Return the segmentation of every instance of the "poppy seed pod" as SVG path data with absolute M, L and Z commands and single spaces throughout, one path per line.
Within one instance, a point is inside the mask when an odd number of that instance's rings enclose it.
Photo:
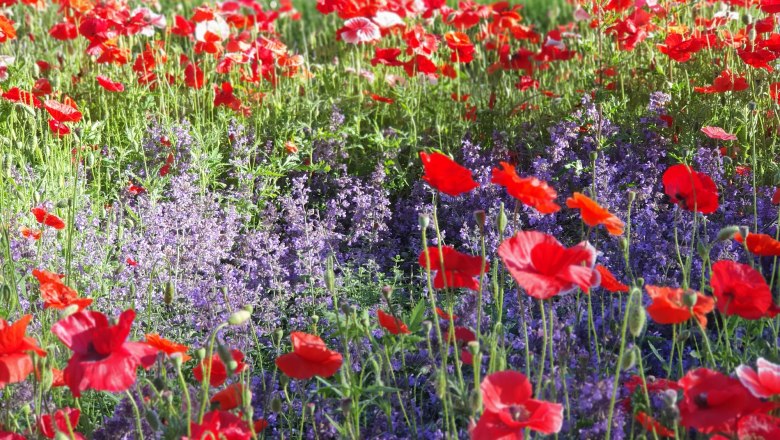
M 332 293 L 335 292 L 336 283 L 335 280 L 336 277 L 333 265 L 333 259 L 332 255 L 327 258 L 326 265 L 326 270 L 324 275 L 324 279 L 327 290 Z
M 283 330 L 282 329 L 278 329 L 273 332 L 273 341 L 274 345 L 278 346 L 279 345 L 284 334 Z
M 231 374 L 237 368 L 237 364 L 233 358 L 232 354 L 229 348 L 222 344 L 217 344 L 217 352 L 219 356 L 222 361 L 228 368 L 228 373 Z
M 206 351 L 204 348 L 200 348 L 195 351 L 195 356 L 198 361 L 200 361 L 204 359 L 206 355 Z
M 239 310 L 230 315 L 227 323 L 233 326 L 237 326 L 242 324 L 251 318 L 251 313 L 245 310 Z
M 500 212 L 497 219 L 497 224 L 499 232 L 504 231 L 508 223 L 508 219 L 505 212 L 504 205 L 502 202 L 501 205 Z
M 628 197 L 629 203 L 633 203 L 636 199 L 637 194 L 635 191 L 631 190 L 629 190 L 628 193 Z
M 281 400 L 277 397 L 276 397 L 272 399 L 270 403 L 270 407 L 272 412 L 277 413 L 281 412 L 282 408 L 282 404 Z
M 640 354 L 638 351 L 638 347 L 634 346 L 623 354 L 621 361 L 621 370 L 625 371 L 629 370 L 635 366 L 637 359 Z
M 629 309 L 627 313 L 629 313 L 628 320 L 629 329 L 632 336 L 639 337 L 644 329 L 647 318 L 645 309 L 639 300 L 634 300 L 634 293 L 632 293 L 629 298 Z M 640 298 L 642 296 L 636 296 L 636 298 Z M 639 295 L 641 295 L 640 291 Z

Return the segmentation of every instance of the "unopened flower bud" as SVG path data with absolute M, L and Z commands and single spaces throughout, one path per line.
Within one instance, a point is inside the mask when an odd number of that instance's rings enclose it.
M 508 219 L 505 212 L 504 205 L 505 204 L 501 203 L 501 207 L 497 220 L 498 231 L 501 232 L 506 228 L 508 223 Z
M 228 320 L 228 324 L 235 326 L 241 325 L 251 318 L 251 313 L 248 311 L 242 309 L 231 314 Z
M 480 350 L 480 345 L 479 341 L 469 341 L 467 345 L 469 352 L 473 355 L 471 356 L 476 356 L 479 354 Z
M 341 400 L 341 410 L 344 414 L 348 414 L 351 410 L 352 404 L 352 399 L 350 398 L 345 398 Z
M 684 330 L 683 330 L 677 335 L 677 339 L 678 343 L 683 343 L 689 339 L 690 335 L 690 331 L 686 329 Z
M 237 364 L 233 357 L 230 349 L 226 346 L 222 344 L 217 344 L 217 353 L 222 362 L 226 365 L 228 369 L 228 373 L 231 374 L 237 368 Z
M 173 281 L 174 280 L 170 280 L 165 283 L 164 290 L 163 301 L 166 305 L 170 305 L 173 301 L 175 296 L 175 285 Z
M 692 309 L 696 304 L 698 299 L 698 293 L 694 290 L 690 289 L 686 289 L 683 295 L 682 300 L 683 304 Z
M 320 315 L 314 314 L 312 315 L 311 316 L 311 320 L 314 325 L 316 325 L 319 321 L 320 317 L 318 316 Z
M 277 413 L 281 412 L 282 408 L 282 404 L 281 400 L 277 397 L 276 397 L 272 399 L 270 403 L 270 407 L 272 412 Z
M 629 190 L 628 193 L 628 197 L 629 203 L 633 203 L 636 199 L 637 194 L 636 191 L 632 190 Z
M 65 308 L 60 312 L 60 318 L 63 319 L 77 312 L 79 308 L 79 306 L 75 304 L 71 304 Z
M 637 352 L 638 350 L 636 346 L 623 353 L 623 357 L 621 360 L 621 369 L 625 371 L 629 370 L 635 366 L 638 356 Z
M 386 285 L 382 287 L 381 291 L 383 296 L 389 305 L 392 296 L 393 290 L 392 286 Z
M 195 351 L 195 355 L 196 359 L 201 360 L 205 359 L 206 354 L 206 350 L 204 348 L 200 348 Z
M 719 241 L 724 241 L 731 240 L 736 234 L 740 232 L 739 226 L 731 225 L 732 226 L 727 226 L 723 228 L 718 232 L 716 240 Z
M 474 211 L 474 217 L 478 226 L 480 234 L 482 235 L 484 234 L 486 219 L 486 214 L 484 210 L 476 210 L 478 211 Z
M 284 334 L 284 333 L 282 329 L 276 329 L 273 333 L 273 339 L 274 345 L 279 345 Z
M 420 228 L 423 230 L 427 229 L 430 223 L 430 218 L 427 214 L 423 213 L 419 215 L 418 220 Z

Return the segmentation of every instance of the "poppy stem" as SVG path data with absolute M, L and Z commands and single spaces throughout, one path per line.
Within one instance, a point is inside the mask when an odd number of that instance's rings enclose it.
M 612 394 L 609 407 L 605 439 L 611 439 L 611 435 L 612 423 L 617 394 L 618 392 L 620 375 L 622 368 L 622 360 L 624 356 L 628 323 L 628 318 L 630 314 L 630 306 L 633 302 L 633 298 L 635 289 L 630 289 L 627 301 L 628 306 L 624 312 L 621 328 L 621 335 L 619 351 L 616 364 L 612 390 Z
M 137 435 L 136 439 L 140 440 L 144 440 L 143 430 L 142 428 L 141 417 L 139 409 L 137 404 L 133 396 L 128 389 L 125 391 L 132 406 L 135 420 Z
M 545 309 L 543 300 L 539 298 L 539 305 L 541 316 L 543 332 L 543 339 L 542 354 L 541 361 L 539 365 L 539 372 L 535 388 L 538 394 L 540 392 L 544 373 L 547 349 L 548 339 L 548 334 Z
M 192 404 L 187 384 L 182 373 L 181 366 L 181 362 L 174 362 L 176 368 L 180 386 L 183 394 L 186 405 L 187 415 L 187 437 L 190 438 L 191 436 L 192 410 Z

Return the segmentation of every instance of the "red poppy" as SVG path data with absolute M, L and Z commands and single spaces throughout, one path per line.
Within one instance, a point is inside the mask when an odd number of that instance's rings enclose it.
M 180 64 L 184 67 L 185 85 L 196 90 L 203 87 L 205 75 L 203 71 L 195 62 L 191 62 L 185 55 L 181 55 L 180 60 Z
M 630 287 L 618 281 L 612 273 L 604 266 L 598 263 L 595 268 L 599 272 L 600 276 L 600 286 L 608 291 L 613 293 L 624 292 L 628 292 Z
M 381 65 L 392 66 L 400 66 L 404 63 L 397 59 L 401 53 L 401 49 L 395 48 L 383 48 L 375 47 L 374 52 L 374 56 L 371 60 L 371 65 L 374 66 L 381 64 Z
M 741 439 L 771 440 L 780 438 L 780 418 L 774 417 L 768 414 L 753 414 L 740 418 L 737 424 L 736 438 Z
M 33 86 L 32 91 L 33 95 L 38 96 L 43 96 L 48 95 L 52 93 L 52 88 L 51 84 L 47 78 L 41 78 L 37 80 Z
M 746 365 L 741 365 L 737 367 L 736 374 L 739 380 L 750 392 L 754 397 L 770 399 L 780 394 L 780 365 L 772 363 L 763 358 L 758 358 L 757 363 L 757 371 Z
M 101 87 L 106 90 L 110 92 L 124 92 L 124 85 L 120 82 L 116 82 L 105 76 L 97 75 L 96 80 Z
M 60 230 L 65 228 L 65 224 L 60 218 L 55 215 L 50 213 L 43 207 L 37 207 L 31 209 L 31 213 L 35 216 L 37 222 L 44 225 L 49 226 L 55 229 Z
M 193 23 L 189 21 L 185 18 L 177 14 L 174 18 L 174 25 L 171 29 L 171 33 L 177 35 L 186 37 L 191 35 L 195 32 L 195 27 Z
M 567 249 L 553 236 L 536 231 L 522 231 L 498 245 L 498 253 L 509 272 L 521 288 L 534 298 L 545 299 L 570 291 L 578 287 L 585 291 L 599 284 L 599 272 L 595 268 L 596 250 L 589 243 L 584 242 Z
M 251 431 L 246 422 L 236 415 L 226 411 L 213 410 L 204 415 L 202 423 L 190 423 L 191 435 L 189 438 L 183 437 L 183 439 L 190 440 L 222 439 L 227 440 L 249 440 L 252 435 Z
M 262 418 L 253 421 L 253 429 L 255 433 L 259 433 L 266 429 L 269 425 L 268 421 Z
M 694 316 L 702 327 L 706 326 L 707 322 L 706 315 L 713 311 L 716 302 L 711 298 L 695 291 L 691 290 L 687 292 L 680 288 L 676 288 L 648 285 L 644 286 L 652 302 L 646 309 L 651 318 L 656 322 L 660 324 L 679 324 L 687 321 Z M 691 312 L 691 307 L 685 304 L 683 299 L 686 294 L 691 295 L 695 295 L 696 301 Z
M 451 51 L 452 51 L 450 61 L 456 63 L 470 63 L 473 59 L 475 48 L 468 35 L 461 32 L 447 32 L 444 36 L 447 44 Z
M 743 62 L 755 68 L 762 68 L 769 72 L 774 72 L 773 68 L 769 63 L 777 59 L 779 55 L 769 50 L 765 49 L 750 50 L 748 49 L 744 49 L 736 51 Z
M 53 119 L 48 120 L 48 125 L 51 132 L 58 137 L 63 137 L 71 133 L 71 131 L 69 127 L 63 123 L 60 122 Z
M 762 11 L 769 14 L 773 14 L 780 13 L 780 0 L 760 0 L 760 7 Z
M 32 93 L 20 90 L 18 87 L 12 87 L 0 95 L 5 99 L 14 102 L 25 104 L 32 107 L 39 108 L 43 105 L 41 101 L 36 97 Z
M 702 39 L 695 37 L 687 39 L 681 34 L 673 33 L 669 33 L 666 38 L 664 44 L 657 45 L 658 49 L 672 59 L 678 62 L 685 62 L 689 60 L 693 54 L 704 48 L 704 45 Z
M 70 432 L 75 431 L 80 417 L 80 410 L 73 408 L 63 408 L 56 411 L 53 415 L 49 414 L 43 414 L 38 422 L 38 429 L 44 437 L 51 439 L 55 438 L 57 431 L 66 434 L 66 437 L 73 440 L 82 440 L 87 438 L 80 433 L 74 432 L 72 437 Z
M 127 190 L 129 194 L 137 196 L 147 191 L 146 190 L 146 189 L 139 185 L 133 184 L 135 183 L 130 182 L 128 187 Z
M 664 426 L 657 420 L 646 413 L 642 411 L 638 411 L 634 416 L 636 421 L 646 430 L 651 433 L 655 433 L 659 436 L 667 438 L 672 438 L 676 435 L 674 431 Z
M 369 97 L 373 100 L 379 102 L 390 104 L 394 103 L 395 101 L 394 99 L 387 97 L 382 96 L 374 93 L 369 93 Z
M 318 336 L 300 332 L 292 332 L 291 337 L 293 348 L 293 352 L 285 354 L 277 358 L 275 362 L 277 367 L 287 376 L 296 379 L 309 379 L 315 376 L 326 378 L 333 376 L 340 368 L 342 364 L 342 355 L 335 351 L 329 350 L 322 339 Z
M 169 356 L 179 353 L 181 354 L 182 362 L 186 362 L 192 358 L 192 357 L 186 354 L 189 349 L 186 345 L 176 343 L 167 339 L 162 338 L 158 333 L 149 333 L 145 335 L 145 343 Z
M 0 318 L 0 389 L 6 385 L 23 381 L 33 370 L 33 363 L 29 353 L 32 352 L 40 356 L 46 356 L 46 352 L 39 347 L 34 339 L 26 336 L 26 329 L 32 319 L 32 315 L 25 315 L 12 324 Z
M 665 192 L 670 198 L 673 203 L 681 203 L 681 208 L 691 211 L 695 210 L 703 214 L 710 214 L 716 211 L 719 205 L 718 200 L 718 190 L 713 180 L 706 174 L 694 171 L 691 167 L 683 164 L 678 164 L 667 169 L 663 175 L 662 180 Z
M 409 334 L 410 332 L 407 326 L 400 319 L 388 314 L 383 311 L 378 309 L 377 313 L 379 324 L 386 330 L 390 333 L 394 335 L 403 334 Z
M 78 36 L 78 30 L 75 24 L 66 21 L 66 22 L 57 23 L 50 28 L 49 33 L 50 36 L 57 40 L 63 41 L 76 39 Z
M 243 108 L 242 103 L 233 93 L 233 88 L 230 82 L 223 82 L 220 88 L 215 87 L 214 107 L 225 106 L 237 112 L 241 112 Z
M 4 15 L 0 13 L 0 43 L 3 43 L 9 40 L 12 40 L 16 38 L 16 30 L 14 27 L 14 22 L 9 19 Z
M 769 85 L 769 92 L 770 96 L 776 103 L 780 104 L 780 82 L 775 82 Z
M 20 229 L 20 233 L 23 237 L 28 238 L 30 238 L 34 240 L 39 240 L 42 236 L 42 231 L 40 230 L 35 230 L 25 227 L 21 227 Z
M 545 434 L 551 434 L 558 433 L 562 427 L 563 417 L 563 409 L 560 404 L 552 403 L 533 399 L 531 383 L 523 374 L 513 371 L 500 371 L 489 375 L 484 378 L 480 386 L 483 399 L 484 411 L 477 424 L 470 433 L 472 440 L 493 440 L 497 439 L 508 440 L 514 439 L 522 440 L 525 428 Z
M 44 107 L 53 119 L 61 123 L 68 122 L 79 122 L 82 118 L 82 114 L 74 107 L 68 104 L 61 103 L 57 101 L 49 99 L 44 102 Z
M 624 223 L 618 217 L 611 213 L 606 209 L 602 207 L 596 202 L 583 194 L 575 192 L 572 197 L 567 199 L 566 203 L 569 208 L 579 209 L 583 222 L 587 225 L 591 227 L 603 224 L 611 235 L 622 235 L 624 228 Z
M 766 234 L 748 233 L 746 244 L 748 250 L 755 255 L 760 256 L 780 256 L 780 241 L 776 240 L 772 237 Z M 746 243 L 740 233 L 735 233 L 733 239 L 740 243 Z
M 456 251 L 453 247 L 443 245 L 440 254 L 438 246 L 429 246 L 427 254 L 431 265 L 429 270 L 437 272 L 433 281 L 434 288 L 438 289 L 449 288 L 465 288 L 473 290 L 479 290 L 479 281 L 474 278 L 479 276 L 481 272 L 482 260 L 481 256 L 473 256 Z M 419 265 L 425 268 L 427 267 L 426 251 L 422 251 L 418 258 Z M 489 271 L 489 263 L 485 262 L 484 272 Z M 444 267 L 441 266 L 443 261 Z
M 712 85 L 703 87 L 695 87 L 694 90 L 699 93 L 711 94 L 714 93 L 723 93 L 731 91 L 742 91 L 749 88 L 746 78 L 743 76 L 739 76 L 726 69 L 713 81 Z
M 718 431 L 733 432 L 739 417 L 769 409 L 772 405 L 767 406 L 748 392 L 738 380 L 705 368 L 698 368 L 687 373 L 678 383 L 683 388 L 683 398 L 678 404 L 682 426 L 695 429 L 704 434 Z
M 41 298 L 44 302 L 44 308 L 50 308 L 62 310 L 73 305 L 78 307 L 77 311 L 80 311 L 92 304 L 92 298 L 79 298 L 77 291 L 61 282 L 62 277 L 54 273 L 45 270 L 33 269 L 32 274 L 38 281 L 40 285 Z
M 65 346 L 72 350 L 73 354 L 64 370 L 64 379 L 74 397 L 79 397 L 83 391 L 90 389 L 101 391 L 117 392 L 127 390 L 136 381 L 136 371 L 139 366 L 147 368 L 153 364 L 158 351 L 145 343 L 126 341 L 136 314 L 131 308 L 121 314 L 116 325 L 110 325 L 108 319 L 104 314 L 93 311 L 82 311 L 71 315 L 54 324 L 51 330 Z
M 208 371 L 207 361 L 210 365 L 210 369 L 209 382 L 212 387 L 217 387 L 222 385 L 228 379 L 228 371 L 227 367 L 224 363 L 219 354 L 215 354 L 208 360 L 204 360 L 193 369 L 193 375 L 198 382 L 204 381 L 204 369 Z M 245 356 L 240 350 L 234 349 L 231 352 L 232 359 L 238 364 L 232 374 L 239 374 L 247 368 L 247 364 L 243 362 Z
M 500 162 L 502 169 L 497 168 L 493 168 L 491 182 L 498 185 L 506 187 L 508 194 L 514 198 L 544 214 L 556 213 L 561 207 L 554 202 L 557 195 L 556 191 L 545 182 L 534 177 L 521 178 L 517 173 L 515 167 L 505 162 Z
M 424 55 L 416 54 L 406 62 L 403 65 L 405 71 L 409 77 L 412 77 L 419 73 L 436 76 L 437 68 L 435 64 L 431 59 Z
M 240 383 L 235 383 L 218 392 L 210 399 L 210 403 L 217 406 L 215 407 L 222 411 L 229 411 L 242 406 L 242 402 L 244 391 L 244 386 Z
M 450 315 L 439 307 L 436 307 L 435 312 L 440 318 L 449 321 L 450 319 L 454 321 L 458 320 L 459 316 L 454 314 Z
M 453 330 L 456 345 L 461 351 L 461 359 L 464 364 L 468 365 L 472 365 L 473 361 L 473 356 L 467 346 L 471 342 L 476 340 L 476 334 L 467 327 L 459 326 L 455 326 Z
M 773 194 L 771 201 L 772 204 L 775 205 L 780 205 L 780 187 L 778 187 Z
M 345 22 L 343 27 L 337 30 L 337 37 L 349 44 L 359 44 L 372 42 L 380 40 L 382 36 L 379 26 L 367 18 L 363 17 L 355 17 L 349 19 Z
M 709 138 L 718 140 L 729 141 L 737 140 L 738 139 L 736 135 L 726 132 L 723 128 L 712 126 L 705 126 L 701 128 L 701 132 L 705 134 Z
M 420 152 L 420 156 L 424 169 L 423 179 L 432 187 L 443 193 L 453 196 L 457 196 L 477 188 L 479 184 L 473 180 L 471 171 L 455 162 L 447 156 L 441 153 L 435 152 L 431 154 Z
M 712 267 L 712 274 L 710 282 L 716 299 L 718 310 L 725 315 L 736 315 L 746 319 L 759 319 L 763 317 L 773 304 L 772 295 L 769 287 L 763 277 L 758 271 L 747 265 L 727 260 L 722 260 L 714 263 Z

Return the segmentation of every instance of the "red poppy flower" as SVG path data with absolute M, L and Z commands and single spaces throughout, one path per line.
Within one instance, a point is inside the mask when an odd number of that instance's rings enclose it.
M 203 418 L 203 422 L 199 424 L 192 422 L 190 426 L 191 434 L 188 440 L 222 439 L 227 440 L 249 440 L 252 435 L 251 431 L 247 423 L 236 415 L 225 411 L 214 410 L 205 414 Z
M 630 287 L 618 281 L 612 273 L 604 266 L 598 263 L 595 268 L 599 272 L 600 276 L 600 286 L 608 291 L 613 293 L 624 292 L 628 292 Z
M 736 374 L 739 380 L 750 392 L 754 397 L 770 399 L 780 394 L 780 365 L 772 363 L 763 358 L 758 358 L 757 363 L 757 372 L 747 365 L 741 365 L 737 367 Z
M 453 196 L 457 196 L 477 188 L 479 184 L 473 180 L 471 171 L 455 162 L 446 155 L 436 152 L 429 154 L 420 151 L 420 156 L 424 169 L 423 179 L 432 187 L 443 193 Z
M 597 286 L 599 282 L 599 273 L 594 268 L 597 251 L 589 243 L 584 242 L 570 248 L 566 248 L 552 236 L 536 231 L 522 231 L 498 245 L 498 253 L 510 274 L 525 292 L 534 298 L 545 299 L 567 292 L 579 287 L 584 291 Z
M 110 92 L 124 92 L 124 85 L 120 82 L 116 82 L 105 76 L 97 75 L 96 80 L 101 87 L 106 90 Z
M 780 205 L 780 187 L 778 187 L 773 194 L 771 201 L 772 204 L 775 205 Z
M 28 440 L 22 435 L 11 432 L 4 431 L 0 431 L 0 440 Z
M 50 28 L 49 33 L 50 36 L 57 40 L 63 41 L 76 39 L 78 36 L 78 30 L 75 24 L 66 21 L 66 22 L 57 23 Z
M 177 14 L 174 18 L 174 25 L 171 29 L 171 33 L 177 35 L 186 37 L 191 35 L 195 32 L 195 27 L 193 23 L 189 21 L 185 18 Z
M 710 214 L 716 211 L 719 205 L 718 200 L 718 190 L 713 180 L 705 174 L 694 171 L 691 167 L 683 164 L 678 164 L 667 169 L 663 175 L 662 180 L 665 192 L 670 198 L 673 203 L 681 203 L 682 208 L 691 211 L 695 210 L 703 214 Z
M 748 250 L 755 255 L 760 256 L 780 256 L 780 241 L 776 240 L 772 237 L 766 234 L 748 233 L 746 245 Z M 740 233 L 735 233 L 733 239 L 740 243 L 746 243 Z
M 71 133 L 71 131 L 69 127 L 63 123 L 60 122 L 53 119 L 48 120 L 48 125 L 51 132 L 58 137 L 63 137 Z
M 9 19 L 4 15 L 0 13 L 0 43 L 3 43 L 9 40 L 12 40 L 16 38 L 16 30 L 14 27 L 14 22 Z
M 765 49 L 750 50 L 748 49 L 737 50 L 737 53 L 743 62 L 755 68 L 762 68 L 769 72 L 774 72 L 773 68 L 769 63 L 777 59 L 779 55 L 769 50 Z
M 215 88 L 214 107 L 225 106 L 237 112 L 242 111 L 242 102 L 234 95 L 233 88 L 230 82 L 223 82 L 220 88 Z
M 694 90 L 699 93 L 711 94 L 714 93 L 723 93 L 731 91 L 742 91 L 749 88 L 746 78 L 743 76 L 739 76 L 726 69 L 713 81 L 712 85 L 703 87 L 695 87 Z
M 266 429 L 269 425 L 268 421 L 262 418 L 253 421 L 253 429 L 255 433 L 259 433 Z
M 705 134 L 708 138 L 726 141 L 732 141 L 738 139 L 736 135 L 727 132 L 723 129 L 719 127 L 711 126 L 705 126 L 701 128 L 701 132 Z
M 277 358 L 275 362 L 277 367 L 287 376 L 296 379 L 309 379 L 315 376 L 326 378 L 333 376 L 342 365 L 342 354 L 328 349 L 323 340 L 318 336 L 300 332 L 292 332 L 291 337 L 293 345 L 293 352 L 285 354 Z
M 377 310 L 377 314 L 379 323 L 382 327 L 390 333 L 394 335 L 403 334 L 409 334 L 410 332 L 405 324 L 401 320 L 397 318 L 392 315 L 388 314 L 381 310 Z
M 244 386 L 240 383 L 235 383 L 218 392 L 209 400 L 212 405 L 217 405 L 216 408 L 222 411 L 229 411 L 242 406 L 242 402 L 244 391 Z
M 736 422 L 739 417 L 769 409 L 772 405 L 767 406 L 747 391 L 738 380 L 705 368 L 698 368 L 687 373 L 678 383 L 683 388 L 683 398 L 678 404 L 682 426 L 696 429 L 703 434 L 719 431 L 732 432 L 736 427 Z
M 25 315 L 12 324 L 0 318 L 0 389 L 6 385 L 23 381 L 33 370 L 33 363 L 30 355 L 30 351 L 40 356 L 46 356 L 46 352 L 39 347 L 34 339 L 26 336 L 26 330 L 28 325 L 32 319 L 32 315 Z
M 657 45 L 660 52 L 665 54 L 677 62 L 685 62 L 689 60 L 693 54 L 704 48 L 704 45 L 702 39 L 695 37 L 687 39 L 682 35 L 675 33 L 669 33 L 666 38 L 664 44 Z
M 473 357 L 470 351 L 467 347 L 469 343 L 476 340 L 476 334 L 467 327 L 459 326 L 455 326 L 453 330 L 455 342 L 456 346 L 461 349 L 461 359 L 464 364 L 468 365 L 472 365 L 473 361 Z M 449 335 L 449 331 L 445 332 Z M 447 338 L 451 341 L 451 338 Z
M 345 22 L 343 27 L 337 30 L 337 37 L 350 44 L 358 44 L 379 41 L 382 36 L 379 26 L 367 18 L 363 17 L 355 17 L 349 19 Z
M 374 93 L 369 93 L 369 97 L 373 100 L 377 102 L 388 103 L 386 104 L 391 104 L 395 102 L 395 100 L 391 98 L 382 96 Z
M 195 63 L 190 61 L 185 55 L 181 55 L 180 59 L 180 63 L 184 68 L 185 84 L 186 86 L 197 90 L 203 87 L 205 75 L 202 69 Z
M 522 440 L 525 428 L 545 434 L 551 434 L 559 432 L 562 426 L 563 418 L 563 409 L 560 404 L 552 403 L 533 399 L 531 383 L 523 374 L 513 371 L 501 371 L 489 375 L 484 378 L 480 386 L 483 399 L 484 411 L 480 419 L 471 432 L 471 440 L 493 440 L 497 439 L 508 440 L 513 439 Z
M 63 408 L 56 411 L 53 415 L 49 414 L 42 415 L 38 423 L 38 429 L 44 437 L 51 439 L 55 438 L 57 432 L 66 433 L 68 438 L 80 440 L 87 439 L 82 434 L 74 432 L 74 437 L 70 436 L 71 430 L 75 431 L 77 425 L 80 417 L 80 410 L 72 408 Z
M 436 76 L 437 68 L 434 62 L 426 56 L 421 54 L 416 54 L 406 62 L 403 65 L 405 71 L 409 77 L 412 77 L 419 73 Z
M 769 14 L 773 14 L 780 13 L 780 0 L 760 0 L 759 4 L 762 11 Z
M 150 333 L 145 335 L 145 343 L 169 356 L 180 353 L 182 358 L 182 362 L 186 362 L 193 358 L 185 353 L 190 349 L 185 345 L 176 343 L 167 339 L 163 338 L 157 333 Z
M 49 226 L 55 229 L 60 230 L 65 228 L 65 224 L 60 218 L 55 215 L 50 213 L 43 207 L 37 207 L 31 209 L 31 213 L 35 216 L 37 222 L 44 225 Z
M 36 97 L 32 93 L 20 90 L 18 87 L 13 87 L 3 92 L 1 96 L 10 101 L 25 104 L 32 107 L 39 108 L 43 105 L 41 101 Z
M 44 107 L 54 120 L 62 123 L 65 122 L 79 122 L 82 118 L 82 113 L 70 105 L 49 99 L 44 102 Z
M 72 305 L 76 305 L 80 311 L 92 304 L 92 298 L 79 298 L 77 291 L 61 282 L 62 277 L 54 273 L 45 270 L 33 269 L 32 274 L 38 281 L 40 285 L 41 298 L 44 302 L 44 308 L 50 308 L 62 310 Z
M 395 48 L 383 48 L 375 47 L 374 52 L 374 56 L 371 60 L 371 65 L 374 66 L 381 64 L 381 65 L 392 66 L 400 66 L 404 63 L 397 59 L 401 53 L 401 49 Z
M 454 314 L 450 315 L 439 307 L 436 307 L 435 312 L 441 319 L 449 321 L 451 317 L 452 322 L 458 320 L 459 316 Z
M 212 387 L 222 386 L 228 377 L 228 371 L 227 367 L 222 360 L 219 354 L 214 354 L 209 361 L 205 359 L 193 369 L 193 375 L 198 382 L 202 382 L 204 377 L 204 370 L 208 370 L 207 362 L 210 362 L 210 369 L 209 382 Z M 240 350 L 234 349 L 230 351 L 233 359 L 237 364 L 237 368 L 233 371 L 233 374 L 239 374 L 247 368 L 247 364 L 243 362 L 245 356 Z
M 706 315 L 713 311 L 715 302 L 712 298 L 691 290 L 687 293 L 682 288 L 676 288 L 647 285 L 645 287 L 652 302 L 646 309 L 651 318 L 656 322 L 660 324 L 677 324 L 685 322 L 694 316 L 702 327 L 706 326 L 707 320 Z M 683 302 L 683 297 L 687 294 L 696 296 L 696 301 L 691 314 L 691 308 Z
M 554 201 L 557 196 L 556 191 L 545 182 L 534 177 L 521 178 L 517 173 L 515 167 L 505 162 L 500 162 L 502 169 L 497 168 L 493 168 L 491 182 L 498 185 L 506 187 L 508 194 L 514 198 L 544 214 L 549 214 L 557 212 L 561 208 Z
M 52 88 L 51 84 L 47 78 L 41 78 L 37 80 L 33 86 L 32 91 L 33 95 L 38 96 L 43 96 L 48 95 L 52 93 Z
M 622 235 L 624 228 L 624 224 L 618 217 L 611 213 L 606 209 L 602 207 L 596 202 L 583 194 L 575 192 L 572 197 L 567 199 L 566 203 L 569 208 L 579 209 L 583 222 L 587 225 L 591 227 L 603 224 L 611 235 Z
M 664 426 L 658 421 L 654 418 L 650 416 L 646 413 L 642 411 L 638 411 L 634 416 L 636 421 L 646 430 L 651 433 L 655 433 L 659 436 L 666 438 L 672 438 L 676 435 L 674 431 Z
M 736 438 L 741 439 L 772 440 L 780 438 L 780 419 L 767 414 L 753 414 L 740 418 L 737 424 Z
M 133 184 L 135 183 L 130 182 L 128 187 L 127 190 L 129 194 L 137 196 L 147 191 L 146 190 L 146 189 L 139 185 Z
M 437 272 L 433 281 L 434 288 L 438 289 L 449 288 L 465 288 L 473 290 L 479 290 L 479 281 L 474 278 L 481 274 L 482 258 L 479 256 L 473 256 L 456 251 L 453 247 L 447 246 L 442 246 L 440 255 L 438 246 L 428 246 L 428 257 L 430 260 L 430 270 Z M 422 251 L 418 258 L 419 265 L 425 268 L 427 267 L 426 251 Z M 489 271 L 489 263 L 485 262 L 484 272 Z M 443 261 L 444 267 L 440 267 Z
M 20 229 L 20 233 L 23 237 L 28 238 L 30 238 L 34 240 L 39 240 L 42 236 L 42 231 L 40 230 L 35 230 L 25 227 L 21 227 Z
M 64 379 L 74 397 L 79 397 L 83 391 L 90 389 L 102 391 L 117 392 L 126 390 L 136 381 L 136 371 L 139 366 L 147 368 L 155 362 L 157 350 L 144 343 L 126 341 L 136 313 L 131 309 L 120 314 L 117 325 L 110 325 L 108 319 L 104 314 L 93 311 L 82 311 L 66 317 L 52 326 L 52 331 L 66 347 L 72 350 L 73 354 L 64 370 Z
M 710 281 L 717 304 L 718 310 L 725 315 L 736 315 L 746 319 L 759 319 L 763 317 L 773 304 L 772 295 L 769 287 L 763 277 L 758 271 L 747 265 L 727 260 L 714 262 L 712 269 L 712 276 Z

